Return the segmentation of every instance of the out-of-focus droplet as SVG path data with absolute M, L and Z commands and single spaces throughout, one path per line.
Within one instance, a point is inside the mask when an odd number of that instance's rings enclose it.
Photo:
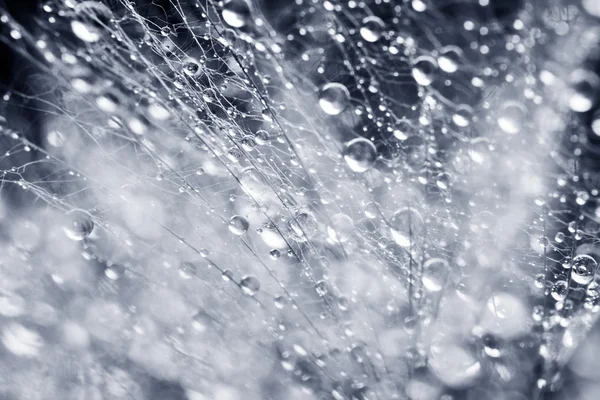
M 440 69 L 445 72 L 451 74 L 455 73 L 458 69 L 459 64 L 462 53 L 462 51 L 459 47 L 453 46 L 447 46 L 441 50 L 440 55 L 438 58 L 438 64 Z
M 245 294 L 249 296 L 253 296 L 260 290 L 261 286 L 260 281 L 256 277 L 249 275 L 244 277 L 243 277 L 240 283 L 242 289 Z
M 517 102 L 513 102 L 511 101 L 504 104 L 498 117 L 498 124 L 501 129 L 506 133 L 511 134 L 516 134 L 520 132 L 523 126 L 525 119 L 526 114 L 526 110 L 524 106 Z
M 360 35 L 365 41 L 373 43 L 378 41 L 382 36 L 384 32 L 385 28 L 385 23 L 378 17 L 374 16 L 370 16 L 363 19 L 361 28 L 360 29 Z
M 251 16 L 251 12 L 250 8 L 248 4 L 245 0 L 228 0 L 223 4 L 222 15 L 224 22 L 231 27 L 235 28 L 239 28 L 243 27 L 249 23 Z
M 348 215 L 341 213 L 334 215 L 331 219 L 331 224 L 327 228 L 328 236 L 332 241 L 341 243 L 345 242 L 353 235 L 354 231 L 354 221 Z
M 473 382 L 479 375 L 481 371 L 481 364 L 468 350 L 458 345 L 450 343 L 438 343 L 431 345 L 429 367 L 443 383 L 451 387 L 463 387 Z
M 34 357 L 38 355 L 40 350 L 44 346 L 44 342 L 40 334 L 18 323 L 12 322 L 4 326 L 0 340 L 7 350 L 15 355 L 23 357 Z
M 94 228 L 94 224 L 92 216 L 86 211 L 79 209 L 73 209 L 65 214 L 65 221 L 63 227 L 64 232 L 71 240 L 80 241 L 88 237 L 92 232 Z
M 413 64 L 412 69 L 412 75 L 415 80 L 419 85 L 423 86 L 427 86 L 431 85 L 434 79 L 435 73 L 438 66 L 436 61 L 433 57 L 427 56 L 422 56 L 417 58 Z
M 344 145 L 343 156 L 346 162 L 352 171 L 359 173 L 363 173 L 373 167 L 377 158 L 377 149 L 374 144 L 370 140 L 363 138 L 357 138 L 348 142 Z
M 422 281 L 424 287 L 427 291 L 434 292 L 439 292 L 443 288 L 449 273 L 449 264 L 446 260 L 439 258 L 433 258 L 428 260 L 423 264 Z
M 75 6 L 75 16 L 71 23 L 71 28 L 74 34 L 81 40 L 90 43 L 98 42 L 108 30 L 109 23 L 112 18 L 112 11 L 105 5 L 97 1 L 85 1 Z
M 425 228 L 425 223 L 420 213 L 413 208 L 408 207 L 400 210 L 396 211 L 389 221 L 390 231 L 395 242 L 402 247 L 411 247 L 414 243 L 418 242 L 420 237 L 423 235 Z
M 461 105 L 456 110 L 452 117 L 453 123 L 459 127 L 466 127 L 470 125 L 472 117 L 472 110 L 469 106 Z
M 236 235 L 242 235 L 246 233 L 249 228 L 249 223 L 247 219 L 241 216 L 238 215 L 232 216 L 229 221 L 229 230 Z
M 322 87 L 319 94 L 319 105 L 324 112 L 330 115 L 337 115 L 344 111 L 347 107 L 350 99 L 350 94 L 347 88 L 343 84 L 335 82 L 331 82 Z
M 196 266 L 191 262 L 187 262 L 187 261 L 181 263 L 179 269 L 179 275 L 184 279 L 190 279 L 196 275 L 197 271 Z
M 598 95 L 600 88 L 600 78 L 592 71 L 581 69 L 577 69 L 572 73 L 570 78 L 571 86 L 573 91 L 569 99 L 569 106 L 572 111 L 581 113 L 590 111 L 598 99 Z
M 556 281 L 551 290 L 551 297 L 557 301 L 561 301 L 565 299 L 568 293 L 568 283 L 565 281 L 560 280 L 562 281 Z
M 597 262 L 591 256 L 585 255 L 579 255 L 574 257 L 572 262 L 571 275 L 573 281 L 582 285 L 586 285 L 590 283 L 593 279 L 596 272 L 597 266 Z
M 582 0 L 582 5 L 585 11 L 592 16 L 600 18 L 600 3 L 596 0 Z

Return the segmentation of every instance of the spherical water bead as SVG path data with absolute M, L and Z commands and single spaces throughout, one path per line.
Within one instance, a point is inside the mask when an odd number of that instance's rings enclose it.
M 221 15 L 222 15 L 224 22 L 231 27 L 235 28 L 239 28 L 243 27 L 248 24 L 251 18 L 251 11 L 248 3 L 244 0 L 229 0 L 224 3 Z
M 553 286 L 551 290 L 551 297 L 557 301 L 561 301 L 565 299 L 568 293 L 568 284 L 566 281 L 562 280 L 561 281 L 557 281 Z
M 452 122 L 459 127 L 468 127 L 471 122 L 473 110 L 469 106 L 465 105 L 460 105 L 456 110 L 452 117 Z
M 590 111 L 597 101 L 600 88 L 600 78 L 593 72 L 582 69 L 578 69 L 573 72 L 570 78 L 571 84 L 573 91 L 569 99 L 569 106 L 572 111 L 581 113 Z
M 516 134 L 520 132 L 523 126 L 526 116 L 526 111 L 525 107 L 521 104 L 517 102 L 507 102 L 503 106 L 498 118 L 497 122 L 499 126 L 505 133 L 512 134 Z
M 486 355 L 492 358 L 497 358 L 501 356 L 502 352 L 501 345 L 501 341 L 492 335 L 487 334 L 482 337 L 482 341 L 484 346 L 484 351 Z
M 255 277 L 250 275 L 246 275 L 248 276 L 243 277 L 240 283 L 241 286 L 244 293 L 245 294 L 249 296 L 253 296 L 260 290 L 261 286 L 260 281 Z
M 462 56 L 462 51 L 459 47 L 453 46 L 447 46 L 441 50 L 440 55 L 438 58 L 438 64 L 440 69 L 445 72 L 451 74 L 455 73 L 458 69 L 460 60 Z
M 293 233 L 293 237 L 296 241 L 301 242 L 305 242 L 316 234 L 318 230 L 318 223 L 315 217 L 312 213 L 305 212 L 301 212 L 296 215 L 294 219 L 289 220 L 289 227 Z
M 591 128 L 594 134 L 595 134 L 600 137 L 600 110 L 596 110 L 593 115 L 592 117 Z
M 246 233 L 249 228 L 249 223 L 247 219 L 241 216 L 238 215 L 232 216 L 229 221 L 229 230 L 236 235 L 240 236 Z
M 385 25 L 383 21 L 378 17 L 374 16 L 370 16 L 363 19 L 361 28 L 360 29 L 360 35 L 365 41 L 373 43 L 378 41 L 382 37 L 385 30 Z
M 600 18 L 600 3 L 596 0 L 582 0 L 582 4 L 583 8 L 589 15 Z
M 443 343 L 433 343 L 430 349 L 429 367 L 442 382 L 447 385 L 455 388 L 464 387 L 470 384 L 478 377 L 481 372 L 481 364 L 468 350 L 457 344 L 441 342 Z
M 331 240 L 335 242 L 342 243 L 347 241 L 353 235 L 354 231 L 354 222 L 348 215 L 341 213 L 334 215 L 331 219 L 331 224 L 327 228 L 328 235 Z
M 422 281 L 424 287 L 427 291 L 434 292 L 438 292 L 442 290 L 448 276 L 449 270 L 449 264 L 446 260 L 439 258 L 433 258 L 428 260 L 423 264 Z
M 196 60 L 192 59 L 188 59 L 183 65 L 183 70 L 184 74 L 190 77 L 194 77 L 200 74 L 200 66 L 199 64 Z
M 434 76 L 438 66 L 436 61 L 433 57 L 427 56 L 421 56 L 416 59 L 413 64 L 412 69 L 412 75 L 415 80 L 419 85 L 424 86 L 429 86 L 433 82 Z
M 12 322 L 4 326 L 0 340 L 7 350 L 13 354 L 22 357 L 33 357 L 37 356 L 44 345 L 43 338 L 36 332 L 18 323 Z
M 338 115 L 346 109 L 349 103 L 350 98 L 350 94 L 347 88 L 342 83 L 332 82 L 324 85 L 321 89 L 319 95 L 319 104 L 322 110 L 329 115 Z
M 392 237 L 397 244 L 403 247 L 409 247 L 419 240 L 418 237 L 424 233 L 425 229 L 425 223 L 420 213 L 415 209 L 407 207 L 396 212 L 389 221 L 390 230 Z
M 88 237 L 92 232 L 94 228 L 94 224 L 92 216 L 86 211 L 79 209 L 72 209 L 64 215 L 66 219 L 64 224 L 63 229 L 67 237 L 71 239 L 71 240 L 80 241 Z
M 179 271 L 179 275 L 184 279 L 190 279 L 194 276 L 195 276 L 197 271 L 196 267 L 193 263 L 189 262 L 183 262 L 180 264 Z
M 107 27 L 109 26 L 110 21 L 113 17 L 112 11 L 105 5 L 97 1 L 84 1 L 76 6 L 74 10 L 75 14 L 75 19 L 71 23 L 71 28 L 74 34 L 81 40 L 90 43 L 98 42 L 102 37 L 108 31 Z
M 375 202 L 370 202 L 365 205 L 364 212 L 365 216 L 370 219 L 376 219 L 379 214 L 379 207 L 377 203 Z
M 511 294 L 501 292 L 495 294 L 489 298 L 480 321 L 480 325 L 486 333 L 490 333 L 497 337 L 509 340 L 517 337 L 527 332 L 529 328 L 528 321 L 530 312 L 521 299 Z
M 202 333 L 208 330 L 212 324 L 212 317 L 204 311 L 199 311 L 193 316 L 192 321 L 192 327 L 197 331 Z
M 593 279 L 598 265 L 594 258 L 590 256 L 586 255 L 579 255 L 574 257 L 572 262 L 571 277 L 573 281 L 577 283 L 582 285 L 586 285 L 590 283 Z
M 348 142 L 344 145 L 343 156 L 346 162 L 352 171 L 359 173 L 363 173 L 373 167 L 377 158 L 377 150 L 375 145 L 370 140 L 363 138 L 357 138 Z

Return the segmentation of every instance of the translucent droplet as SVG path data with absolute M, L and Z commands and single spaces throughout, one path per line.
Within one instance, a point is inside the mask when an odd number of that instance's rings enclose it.
M 426 261 L 423 265 L 422 282 L 425 289 L 431 292 L 438 292 L 444 287 L 449 271 L 449 265 L 446 260 L 439 258 L 433 258 Z
M 86 211 L 79 209 L 73 209 L 65 214 L 65 222 L 63 226 L 63 229 L 65 233 L 71 240 L 80 241 L 88 237 L 94 228 L 94 224 L 92 216 Z
M 454 124 L 460 127 L 465 127 L 469 126 L 471 121 L 472 115 L 472 110 L 469 106 L 463 105 L 457 108 L 452 118 Z
M 247 219 L 241 216 L 238 215 L 232 216 L 229 221 L 229 230 L 236 235 L 242 235 L 246 233 L 249 228 L 249 223 Z
M 395 242 L 402 247 L 410 247 L 419 240 L 418 238 L 422 236 L 425 230 L 425 223 L 420 213 L 416 210 L 412 208 L 405 208 L 395 212 L 389 221 L 390 231 Z
M 180 264 L 179 271 L 179 275 L 184 279 L 190 279 L 195 276 L 197 271 L 196 267 L 193 263 L 189 262 L 183 262 Z
M 346 162 L 352 171 L 359 173 L 363 173 L 373 167 L 377 158 L 377 150 L 374 144 L 370 140 L 363 138 L 356 138 L 346 143 L 343 151 L 343 155 Z
M 363 19 L 361 28 L 360 29 L 360 35 L 365 41 L 373 43 L 378 41 L 382 36 L 384 32 L 385 28 L 385 23 L 378 17 L 374 16 L 370 16 Z
M 251 17 L 251 13 L 250 8 L 248 4 L 245 0 L 229 0 L 224 3 L 222 11 L 222 16 L 225 23 L 231 27 L 236 28 L 240 28 L 246 25 L 249 21 Z
M 341 243 L 345 242 L 353 235 L 354 231 L 354 221 L 348 215 L 341 213 L 334 215 L 331 219 L 331 224 L 327 228 L 328 236 L 332 241 Z
M 557 301 L 561 301 L 565 299 L 568 293 L 568 283 L 565 281 L 560 280 L 562 281 L 557 281 L 553 286 L 551 290 L 551 296 Z
M 441 70 L 447 73 L 451 74 L 455 73 L 458 69 L 459 64 L 462 53 L 462 50 L 458 47 L 453 46 L 449 46 L 442 49 L 441 54 L 438 59 L 438 64 Z
M 413 64 L 412 69 L 412 75 L 415 80 L 419 85 L 424 86 L 429 86 L 433 81 L 437 67 L 437 62 L 433 57 L 427 56 L 422 56 L 417 58 Z
M 596 0 L 582 0 L 582 5 L 585 11 L 592 16 L 600 18 L 600 3 Z
M 34 357 L 38 355 L 40 350 L 43 346 L 44 342 L 42 338 L 38 333 L 19 324 L 14 322 L 9 322 L 4 328 L 2 332 L 1 340 L 6 349 L 15 355 L 23 357 Z
M 209 329 L 212 324 L 213 320 L 210 315 L 203 311 L 199 311 L 193 316 L 192 321 L 192 326 L 196 331 L 201 332 L 205 332 Z
M 579 255 L 574 257 L 572 262 L 571 275 L 573 281 L 577 283 L 582 285 L 586 285 L 590 283 L 593 279 L 597 268 L 597 262 L 591 256 L 585 255 Z
M 347 88 L 343 84 L 335 82 L 331 82 L 322 87 L 319 94 L 319 105 L 324 112 L 330 115 L 337 115 L 344 111 L 347 107 L 350 99 L 350 94 Z
M 281 254 L 280 250 L 276 249 L 274 249 L 270 251 L 270 258 L 274 260 L 278 260 L 280 258 Z
M 113 16 L 111 10 L 105 5 L 100 2 L 94 1 L 84 1 L 76 6 L 74 10 L 75 14 L 75 18 L 71 22 L 71 28 L 74 34 L 81 40 L 90 43 L 94 43 L 99 41 L 105 33 L 109 31 L 109 23 Z
M 583 112 L 590 111 L 597 101 L 600 88 L 600 78 L 594 73 L 590 71 L 582 69 L 577 69 L 572 74 L 570 78 L 571 84 L 573 91 L 569 99 L 569 106 L 572 111 L 584 113 Z
M 243 277 L 240 283 L 241 286 L 244 293 L 249 296 L 254 296 L 260 289 L 261 285 L 259 280 L 256 277 L 249 275 L 244 277 Z
M 498 118 L 498 124 L 501 129 L 506 133 L 511 134 L 516 134 L 520 132 L 526 117 L 526 110 L 524 106 L 519 103 L 515 102 L 507 102 L 503 107 Z
M 186 75 L 190 77 L 193 77 L 198 75 L 200 71 L 200 66 L 199 64 L 196 60 L 190 59 L 189 60 L 185 62 L 183 66 L 183 70 Z

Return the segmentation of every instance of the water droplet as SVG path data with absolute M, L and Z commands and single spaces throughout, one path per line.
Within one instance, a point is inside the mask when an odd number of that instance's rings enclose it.
M 433 258 L 426 261 L 423 265 L 422 282 L 425 289 L 431 292 L 438 292 L 443 288 L 449 272 L 449 265 L 446 260 L 439 258 Z
M 241 286 L 244 293 L 249 296 L 253 296 L 259 291 L 261 286 L 260 281 L 255 277 L 250 275 L 246 275 L 248 276 L 243 277 L 240 283 Z
M 249 223 L 246 218 L 243 217 L 238 215 L 234 215 L 236 216 L 231 217 L 229 221 L 229 230 L 236 235 L 242 235 L 246 233 L 249 228 Z
M 63 228 L 64 232 L 71 240 L 80 241 L 88 237 L 94 228 L 94 224 L 92 216 L 86 211 L 79 209 L 73 209 L 65 214 L 66 219 Z
M 346 109 L 349 103 L 350 98 L 350 94 L 346 86 L 336 82 L 331 82 L 322 87 L 319 94 L 319 105 L 324 112 L 330 115 L 338 115 Z
M 403 247 L 411 247 L 416 242 L 418 242 L 420 236 L 422 236 L 425 230 L 425 223 L 420 213 L 415 209 L 407 207 L 396 212 L 394 214 L 390 220 L 389 223 L 391 233 L 394 240 L 397 244 Z
M 354 222 L 348 215 L 341 213 L 334 215 L 331 219 L 331 225 L 327 227 L 328 236 L 332 241 L 342 243 L 347 241 L 353 235 L 354 231 Z
M 568 293 L 568 284 L 566 281 L 560 280 L 562 281 L 557 281 L 553 286 L 551 292 L 551 296 L 557 301 L 561 301 L 565 299 Z
M 352 171 L 359 173 L 363 173 L 373 167 L 377 158 L 377 150 L 374 144 L 370 140 L 363 138 L 356 138 L 346 143 L 343 151 L 343 155 L 346 162 Z
M 593 107 L 597 100 L 600 87 L 600 78 L 594 73 L 590 71 L 582 69 L 577 69 L 572 74 L 570 78 L 571 84 L 573 91 L 569 100 L 569 106 L 572 111 L 583 113 L 589 111 Z
M 113 16 L 111 10 L 105 5 L 100 2 L 94 1 L 85 1 L 75 6 L 75 18 L 71 22 L 71 28 L 74 34 L 81 40 L 90 43 L 98 42 L 108 30 L 109 23 Z
M 525 107 L 521 104 L 516 102 L 507 102 L 503 107 L 498 118 L 498 124 L 501 129 L 506 133 L 511 134 L 516 134 L 520 132 L 524 123 L 526 115 L 526 111 Z
M 422 56 L 417 58 L 413 64 L 412 69 L 412 75 L 415 80 L 419 85 L 424 86 L 429 86 L 433 81 L 436 69 L 437 69 L 437 64 L 436 60 L 432 57 L 428 56 Z
M 17 323 L 11 322 L 5 326 L 2 332 L 1 340 L 6 349 L 17 356 L 28 357 L 36 357 L 44 344 L 42 337 L 36 332 Z
M 199 311 L 193 316 L 192 321 L 192 327 L 197 331 L 202 333 L 207 331 L 211 326 L 213 321 L 210 315 L 203 311 Z
M 180 264 L 179 271 L 179 275 L 184 279 L 190 279 L 194 276 L 195 276 L 197 271 L 196 267 L 193 263 L 189 262 L 183 262 Z
M 442 49 L 441 54 L 438 59 L 438 64 L 441 70 L 450 74 L 455 73 L 458 69 L 459 64 L 462 53 L 462 50 L 458 47 L 453 46 L 449 46 Z
M 183 68 L 184 74 L 190 77 L 192 77 L 197 76 L 200 72 L 200 67 L 199 63 L 195 60 L 193 59 L 189 59 L 184 63 Z
M 360 35 L 365 41 L 373 43 L 378 41 L 382 36 L 384 32 L 385 28 L 385 23 L 378 17 L 374 16 L 370 16 L 363 19 L 362 23 L 362 27 L 360 29 Z
M 573 281 L 577 283 L 582 285 L 586 285 L 590 283 L 593 279 L 598 265 L 596 261 L 591 256 L 585 255 L 579 255 L 574 257 L 572 262 L 571 275 Z
M 230 26 L 234 28 L 240 28 L 245 26 L 249 21 L 251 17 L 251 13 L 250 8 L 248 4 L 245 0 L 229 0 L 224 3 L 222 11 L 222 16 L 225 23 Z

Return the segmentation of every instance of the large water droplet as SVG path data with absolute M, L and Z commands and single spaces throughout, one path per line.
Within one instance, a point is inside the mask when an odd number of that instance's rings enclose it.
M 63 228 L 66 235 L 71 239 L 77 241 L 81 241 L 89 236 L 94 228 L 94 224 L 92 216 L 86 211 L 79 209 L 74 209 L 65 214 L 66 219 Z
M 74 34 L 81 40 L 90 43 L 98 42 L 108 30 L 109 23 L 112 18 L 112 11 L 105 5 L 96 1 L 85 1 L 75 6 L 75 19 L 71 23 L 71 28 Z
M 598 93 L 600 89 L 600 78 L 594 73 L 590 71 L 582 69 L 577 69 L 572 74 L 570 78 L 571 84 L 573 91 L 569 100 L 569 107 L 576 112 L 586 112 L 592 109 L 598 98 Z
M 525 118 L 526 114 L 526 110 L 524 106 L 519 103 L 515 102 L 507 102 L 503 107 L 498 118 L 498 124 L 501 129 L 506 133 L 511 134 L 516 134 L 520 132 L 522 128 Z
M 236 235 L 242 235 L 248 231 L 249 227 L 249 223 L 246 218 L 243 217 L 238 215 L 234 215 L 236 216 L 231 217 L 229 221 L 229 230 Z
M 363 19 L 362 23 L 362 27 L 360 29 L 360 35 L 365 41 L 373 43 L 378 41 L 382 36 L 384 32 L 385 28 L 385 23 L 378 17 L 374 16 L 370 16 Z
M 419 85 L 424 86 L 429 86 L 433 81 L 436 69 L 437 69 L 437 64 L 436 60 L 432 57 L 428 56 L 423 56 L 416 59 L 412 67 L 412 75 L 415 80 Z
M 244 26 L 250 21 L 251 15 L 250 8 L 248 4 L 245 0 L 227 0 L 223 6 L 222 12 L 222 16 L 225 23 L 230 26 L 234 28 L 240 28 Z
M 331 219 L 331 224 L 327 228 L 328 235 L 332 241 L 341 243 L 345 242 L 353 235 L 354 229 L 354 222 L 348 215 L 341 213 L 334 215 Z
M 243 277 L 240 283 L 241 286 L 244 293 L 249 296 L 254 296 L 260 289 L 261 285 L 259 280 L 256 277 L 249 275 L 244 277 Z
M 571 275 L 573 281 L 582 285 L 586 285 L 590 283 L 593 279 L 598 265 L 596 261 L 591 256 L 585 255 L 579 255 L 574 257 L 572 262 Z
M 343 85 L 336 82 L 332 82 L 323 86 L 319 94 L 319 105 L 324 112 L 330 115 L 338 115 L 347 108 L 350 98 L 350 94 L 347 88 Z
M 412 208 L 407 207 L 396 212 L 389 221 L 390 231 L 395 242 L 402 247 L 410 247 L 419 240 L 418 238 L 423 235 L 425 228 L 424 220 L 419 212 Z
M 425 289 L 431 292 L 438 292 L 443 288 L 449 272 L 449 265 L 446 260 L 439 258 L 433 258 L 426 261 L 423 265 L 422 282 Z
M 374 144 L 370 140 L 363 138 L 356 138 L 346 143 L 344 147 L 343 154 L 345 160 L 351 169 L 352 171 L 360 173 L 364 172 L 371 168 L 375 163 L 377 156 L 377 150 Z

